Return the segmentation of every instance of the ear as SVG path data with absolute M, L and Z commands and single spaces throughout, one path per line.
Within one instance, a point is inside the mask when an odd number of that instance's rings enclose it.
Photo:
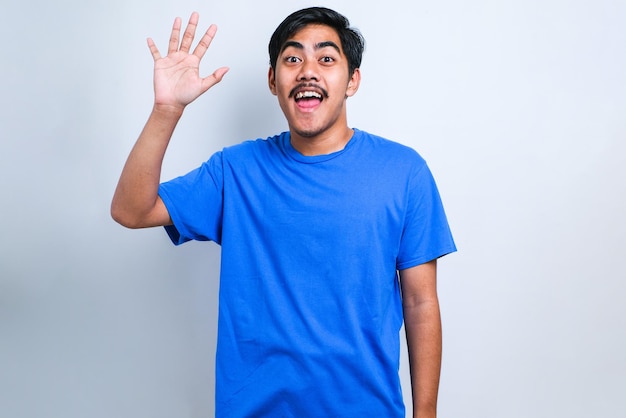
M 275 75 L 274 69 L 270 66 L 268 73 L 268 85 L 270 90 L 273 95 L 277 95 L 277 93 Z
M 359 87 L 361 79 L 361 75 L 360 70 L 359 68 L 356 68 L 353 73 L 349 80 L 346 92 L 346 97 L 350 97 L 354 95 L 357 91 Z

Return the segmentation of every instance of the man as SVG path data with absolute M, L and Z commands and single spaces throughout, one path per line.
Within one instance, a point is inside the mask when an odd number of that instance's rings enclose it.
M 436 286 L 436 259 L 456 250 L 435 184 L 423 159 L 410 148 L 347 126 L 346 102 L 358 89 L 364 40 L 342 15 L 325 8 L 308 8 L 291 14 L 276 30 L 269 43 L 270 63 L 268 82 L 288 122 L 289 131 L 270 138 L 244 142 L 215 154 L 197 169 L 182 177 L 159 185 L 161 165 L 170 138 L 186 106 L 222 79 L 228 68 L 220 68 L 207 78 L 200 78 L 198 67 L 217 30 L 211 26 L 190 54 L 199 16 L 193 13 L 181 40 L 181 20 L 175 21 L 166 58 L 162 56 L 152 40 L 147 41 L 155 62 L 155 104 L 152 112 L 125 165 L 112 204 L 112 217 L 130 228 L 164 226 L 176 245 L 189 240 L 213 240 L 222 246 L 216 379 L 216 417 L 403 417 L 405 413 L 398 374 L 399 360 L 399 332 L 404 318 L 409 350 L 414 416 L 435 418 L 441 358 L 441 328 Z

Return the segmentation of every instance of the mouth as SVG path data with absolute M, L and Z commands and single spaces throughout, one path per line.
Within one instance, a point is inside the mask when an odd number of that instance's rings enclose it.
M 315 91 L 301 91 L 297 93 L 296 93 L 294 97 L 296 101 L 297 102 L 301 100 L 307 100 L 316 99 L 321 101 L 323 98 L 322 94 L 319 93 Z
M 328 94 L 326 90 L 314 84 L 300 84 L 290 91 L 289 98 L 293 98 L 299 107 L 304 108 L 313 108 L 319 105 L 324 99 L 328 98 Z

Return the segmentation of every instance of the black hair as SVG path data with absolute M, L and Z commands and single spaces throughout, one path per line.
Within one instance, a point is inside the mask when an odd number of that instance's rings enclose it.
M 288 16 L 276 29 L 271 38 L 268 47 L 271 67 L 275 70 L 278 56 L 281 53 L 286 41 L 305 26 L 313 24 L 319 24 L 328 26 L 334 29 L 338 34 L 343 51 L 348 61 L 348 67 L 350 76 L 353 74 L 355 69 L 360 67 L 365 46 L 365 40 L 361 34 L 357 29 L 350 27 L 350 22 L 346 17 L 333 10 L 322 7 L 312 7 L 297 11 Z

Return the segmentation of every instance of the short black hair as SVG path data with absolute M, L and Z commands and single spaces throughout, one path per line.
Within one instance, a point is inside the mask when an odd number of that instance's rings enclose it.
M 337 32 L 341 42 L 341 46 L 348 61 L 349 74 L 352 75 L 355 69 L 360 67 L 365 46 L 365 40 L 361 34 L 357 29 L 350 27 L 350 22 L 346 17 L 335 11 L 324 7 L 312 7 L 299 10 L 290 15 L 277 27 L 270 40 L 268 47 L 271 67 L 275 70 L 278 56 L 281 53 L 286 41 L 305 26 L 313 24 L 319 24 L 328 26 L 332 28 Z

